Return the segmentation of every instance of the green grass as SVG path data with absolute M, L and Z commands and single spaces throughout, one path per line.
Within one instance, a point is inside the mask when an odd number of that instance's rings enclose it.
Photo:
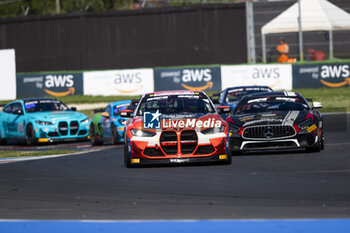
M 323 109 L 321 109 L 321 112 L 337 112 L 350 111 L 350 88 L 345 87 L 343 88 L 330 88 L 308 89 L 296 89 L 292 91 L 301 93 L 305 98 L 310 98 L 323 104 Z M 135 99 L 139 99 L 141 96 L 95 96 L 85 95 L 87 96 L 79 95 L 75 95 L 71 96 L 67 96 L 58 98 L 62 101 L 67 104 L 75 104 L 98 103 L 107 103 L 115 101 Z M 87 110 L 82 111 L 88 115 L 88 116 L 92 117 L 91 111 Z M 6 104 L 11 101 L 0 101 L 0 104 Z M 214 92 L 208 92 L 208 95 L 210 95 Z
M 79 152 L 80 151 L 70 150 L 56 150 L 38 151 L 24 151 L 4 150 L 0 150 L 0 158 L 18 157 L 29 156 L 36 156 L 51 155 L 70 154 Z
M 339 112 L 350 111 L 350 88 L 320 88 L 318 89 L 297 89 L 293 90 L 293 91 L 301 93 L 305 98 L 309 98 L 313 99 L 313 101 L 321 102 L 323 106 L 323 108 L 319 111 L 324 112 Z

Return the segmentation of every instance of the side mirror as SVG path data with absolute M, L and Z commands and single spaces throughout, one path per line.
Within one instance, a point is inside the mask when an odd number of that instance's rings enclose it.
M 120 112 L 120 116 L 126 118 L 131 118 L 133 115 L 133 111 L 131 110 L 124 110 Z
M 322 103 L 318 102 L 313 102 L 313 109 L 318 109 L 322 108 Z
M 77 108 L 75 107 L 71 107 L 72 112 L 73 111 L 77 111 Z
M 103 112 L 102 111 L 101 116 L 106 117 L 110 117 L 109 113 L 107 112 Z
M 217 108 L 219 112 L 219 114 L 229 114 L 231 111 L 231 107 L 229 106 L 220 106 Z

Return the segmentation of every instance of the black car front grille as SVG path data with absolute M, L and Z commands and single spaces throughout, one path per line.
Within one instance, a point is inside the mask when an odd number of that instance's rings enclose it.
M 164 152 L 169 155 L 173 155 L 177 154 L 177 144 L 178 146 L 177 140 L 177 136 L 176 132 L 172 131 L 163 131 L 160 137 L 160 144 Z
M 74 135 L 77 134 L 79 127 L 79 123 L 76 121 L 71 121 L 70 124 L 70 135 Z
M 59 125 L 58 126 L 60 135 L 65 136 L 68 134 L 68 123 L 66 122 L 59 122 Z
M 84 130 L 80 130 L 78 134 L 79 135 L 83 135 L 87 134 L 87 130 L 83 129 Z
M 143 153 L 148 156 L 158 156 L 156 157 L 160 156 L 163 156 L 163 154 L 159 148 L 146 148 Z
M 59 137 L 59 134 L 56 132 L 49 132 L 48 135 L 50 137 Z
M 215 150 L 213 146 L 211 145 L 208 145 L 204 146 L 198 146 L 197 151 L 196 149 L 195 155 L 210 154 L 214 152 Z
M 197 146 L 197 135 L 195 131 L 193 130 L 184 130 L 186 131 L 182 131 L 180 136 L 181 144 L 181 153 L 184 154 L 192 154 L 196 148 Z
M 254 126 L 248 127 L 244 130 L 243 135 L 244 138 L 253 139 L 265 139 L 274 138 L 272 139 L 287 137 L 295 135 L 295 131 L 293 127 L 289 125 L 264 125 L 262 126 Z

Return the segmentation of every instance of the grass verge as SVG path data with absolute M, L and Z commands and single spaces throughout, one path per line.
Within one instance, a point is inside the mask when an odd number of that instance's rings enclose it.
M 324 105 L 320 112 L 339 112 L 350 111 L 350 87 L 344 87 L 342 88 L 329 88 L 307 89 L 298 89 L 292 90 L 300 93 L 306 98 L 310 98 L 318 102 L 320 102 Z M 72 96 L 67 96 L 58 98 L 62 101 L 67 104 L 72 104 L 95 103 L 106 103 L 115 101 L 135 99 L 139 99 L 141 96 L 106 96 L 74 95 Z M 87 110 L 82 112 L 87 113 L 88 116 L 92 116 L 89 110 Z M 0 104 L 5 104 L 11 101 L 0 101 Z M 210 95 L 215 92 L 208 92 L 208 95 Z
M 80 151 L 70 150 L 57 150 L 39 151 L 23 151 L 5 150 L 0 150 L 0 158 L 20 157 L 29 156 L 36 156 L 51 155 L 70 154 L 76 153 Z

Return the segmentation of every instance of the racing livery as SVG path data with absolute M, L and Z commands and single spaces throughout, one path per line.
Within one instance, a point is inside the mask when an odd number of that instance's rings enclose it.
M 163 91 L 161 92 L 150 93 L 143 96 L 134 112 L 130 110 L 126 110 L 121 113 L 124 116 L 133 118 L 126 125 L 124 148 L 124 157 L 126 167 L 145 164 L 180 163 L 207 162 L 220 162 L 226 164 L 231 164 L 231 157 L 227 155 L 227 147 L 228 125 L 220 116 L 209 98 L 204 92 L 190 91 Z M 225 113 L 230 111 L 229 106 L 220 108 L 221 113 Z
M 324 142 L 322 126 L 322 116 L 316 109 L 322 107 L 320 103 L 314 102 L 312 108 L 305 98 L 301 94 L 292 92 L 266 92 L 244 96 L 235 109 L 234 113 L 226 119 L 230 128 L 230 151 L 234 154 L 238 154 L 242 151 L 270 149 L 299 148 L 304 148 L 308 151 L 319 151 L 324 148 Z
M 230 106 L 231 108 L 232 113 L 242 97 L 248 94 L 251 94 L 261 92 L 271 92 L 273 91 L 270 87 L 266 86 L 239 86 L 235 87 L 230 87 L 223 90 L 220 94 L 215 94 L 219 97 L 217 101 L 218 102 L 217 106 Z
M 124 128 L 126 123 L 126 119 L 120 116 L 120 112 L 127 109 L 131 109 L 133 105 L 131 100 L 125 100 L 123 101 L 118 101 L 109 103 L 106 107 L 102 113 L 97 113 L 92 117 L 92 121 L 90 127 L 90 140 L 92 145 L 100 145 L 109 140 L 113 145 L 124 141 Z
M 69 108 L 59 100 L 50 98 L 34 98 L 30 99 L 17 100 L 4 106 L 3 110 L 0 114 L 0 143 L 4 144 L 8 139 L 26 139 L 27 145 L 31 146 L 37 143 L 58 141 L 79 140 L 87 140 L 88 138 L 90 121 L 88 117 L 81 113 L 75 112 L 75 108 Z

